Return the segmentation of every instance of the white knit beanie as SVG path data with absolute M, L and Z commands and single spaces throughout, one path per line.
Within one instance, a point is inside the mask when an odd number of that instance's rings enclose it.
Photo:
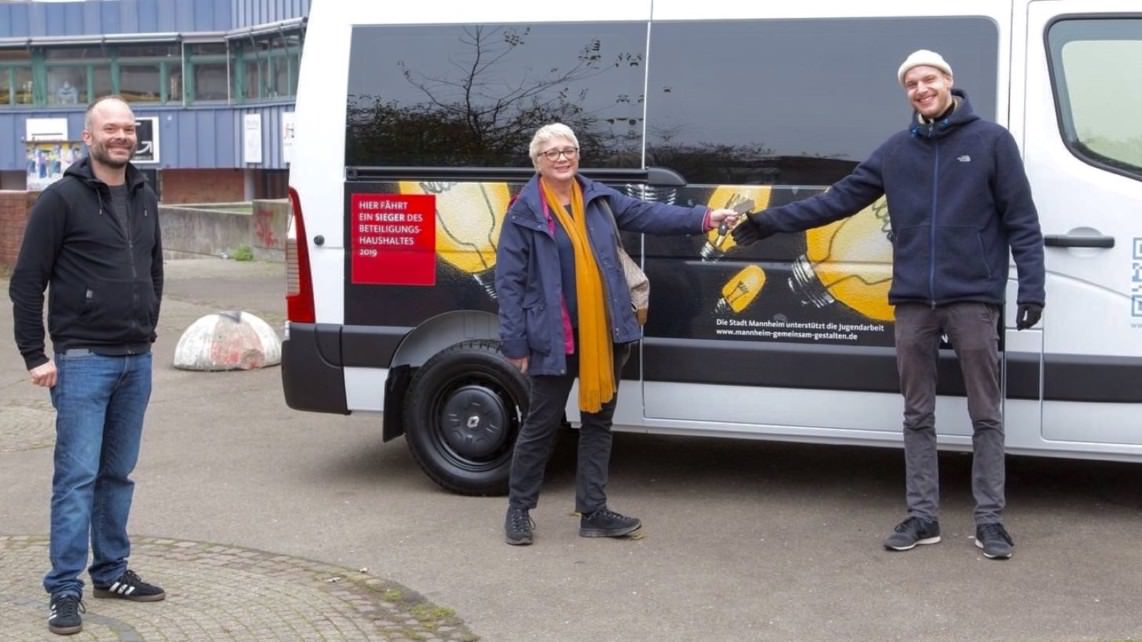
M 949 76 L 954 75 L 951 68 L 941 55 L 933 51 L 923 49 L 912 52 L 898 69 L 898 80 L 903 86 L 905 74 L 911 69 L 918 66 L 930 66 L 939 69 Z

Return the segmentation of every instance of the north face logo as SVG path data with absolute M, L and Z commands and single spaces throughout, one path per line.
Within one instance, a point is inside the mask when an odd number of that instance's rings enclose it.
M 971 161 L 971 159 L 970 155 L 965 155 L 957 156 L 957 161 L 964 163 L 967 163 Z

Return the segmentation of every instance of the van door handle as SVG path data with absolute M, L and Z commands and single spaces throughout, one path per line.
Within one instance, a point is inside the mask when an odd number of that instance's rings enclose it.
M 1115 244 L 1115 238 L 1110 236 L 1057 235 L 1046 235 L 1044 238 L 1044 246 L 1051 247 L 1090 248 L 1113 248 Z

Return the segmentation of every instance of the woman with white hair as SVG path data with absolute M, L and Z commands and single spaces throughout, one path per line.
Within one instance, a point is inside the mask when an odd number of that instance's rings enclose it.
M 505 540 L 512 545 L 531 545 L 534 525 L 528 512 L 536 507 L 545 469 L 573 382 L 579 377 L 580 421 L 575 509 L 581 514 L 579 534 L 584 537 L 622 537 L 640 529 L 641 520 L 609 510 L 605 494 L 612 440 L 611 427 L 621 369 L 633 343 L 641 339 L 641 326 L 632 309 L 628 289 L 618 255 L 615 227 L 644 233 L 695 235 L 736 219 L 736 213 L 729 209 L 711 210 L 703 206 L 685 207 L 641 201 L 579 175 L 579 145 L 573 130 L 557 122 L 538 129 L 529 146 L 529 155 L 538 173 L 522 189 L 507 214 L 498 244 L 496 278 L 502 352 L 531 379 L 529 411 L 516 441 L 509 482 L 509 505 L 505 521 Z

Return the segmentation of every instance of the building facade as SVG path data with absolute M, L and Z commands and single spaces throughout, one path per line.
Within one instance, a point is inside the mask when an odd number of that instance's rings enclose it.
M 135 164 L 144 169 L 166 203 L 234 201 L 285 196 L 293 124 L 292 113 L 310 0 L 0 0 L 0 189 L 35 190 L 51 182 L 83 149 L 81 138 L 85 108 L 93 98 L 113 93 L 127 98 L 139 120 L 140 149 Z

